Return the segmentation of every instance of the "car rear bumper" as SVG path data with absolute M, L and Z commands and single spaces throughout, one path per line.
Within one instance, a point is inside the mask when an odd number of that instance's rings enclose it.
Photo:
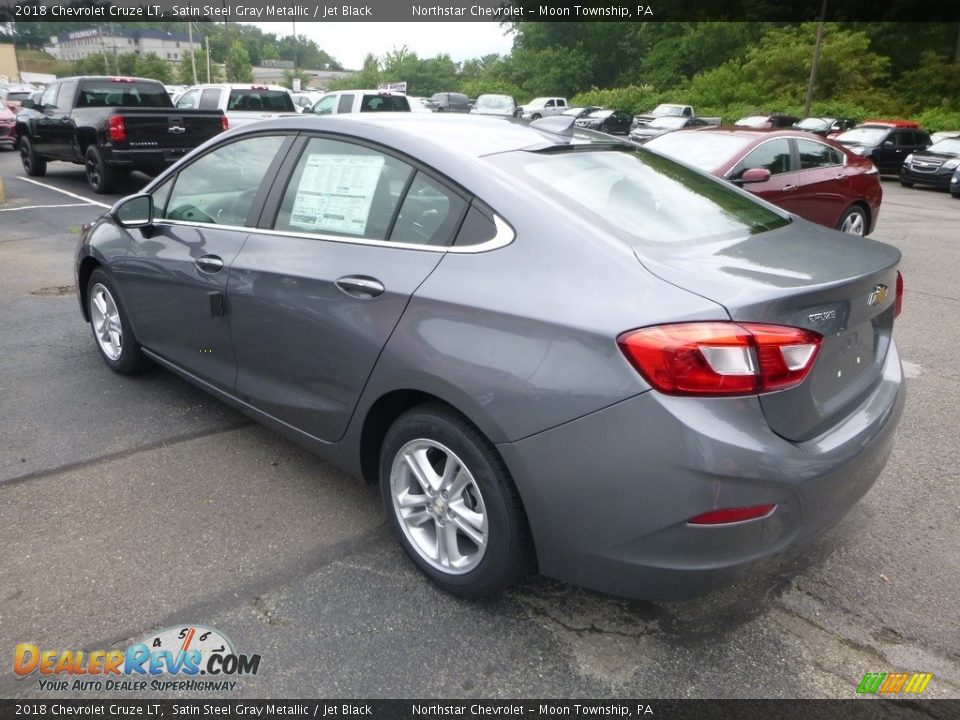
M 651 391 L 524 440 L 498 446 L 517 482 L 533 533 L 542 574 L 615 595 L 653 599 L 693 597 L 727 582 L 744 566 L 818 534 L 837 522 L 870 488 L 888 460 L 905 396 L 901 367 L 895 344 L 891 344 L 882 380 L 867 399 L 829 432 L 803 443 L 791 443 L 770 431 L 756 398 L 706 400 L 666 396 Z M 722 526 L 691 526 L 686 520 L 711 509 L 776 504 L 775 511 L 766 518 Z

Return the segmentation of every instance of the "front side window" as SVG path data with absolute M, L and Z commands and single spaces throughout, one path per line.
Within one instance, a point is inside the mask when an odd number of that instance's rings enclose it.
M 176 106 L 177 108 L 186 109 L 192 109 L 197 107 L 200 91 L 198 90 L 193 90 L 186 93 L 177 101 Z
M 414 171 L 407 163 L 369 148 L 335 140 L 312 138 L 307 144 L 289 181 L 274 226 L 275 230 L 381 240 L 387 239 L 402 196 Z
M 59 84 L 51 84 L 44 92 L 41 99 L 41 104 L 43 108 L 56 108 L 56 99 L 59 88 Z
M 772 175 L 788 172 L 791 168 L 789 142 L 785 139 L 776 139 L 762 144 L 748 154 L 741 162 L 736 173 L 736 177 L 747 169 L 762 168 L 769 170 Z
M 314 114 L 323 115 L 332 113 L 337 101 L 337 96 L 332 95 L 321 98 L 314 106 L 311 111 Z
M 178 174 L 163 213 L 155 197 L 155 217 L 178 221 L 238 226 L 244 224 L 255 197 L 277 152 L 284 141 L 284 136 L 259 136 L 244 139 L 221 146 L 187 166 Z

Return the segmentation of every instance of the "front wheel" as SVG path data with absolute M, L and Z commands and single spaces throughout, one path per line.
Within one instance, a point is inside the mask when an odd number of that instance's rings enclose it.
M 864 236 L 867 231 L 868 220 L 866 212 L 859 204 L 849 207 L 840 220 L 837 227 L 842 232 L 859 236 Z
M 538 120 L 542 118 L 542 115 L 539 113 L 534 113 L 531 117 L 532 120 Z
M 25 135 L 21 135 L 19 139 L 19 149 L 22 163 L 24 170 L 28 176 L 35 177 L 41 177 L 46 174 L 47 166 L 47 161 L 40 156 L 36 151 L 29 137 Z
M 519 495 L 500 456 L 478 430 L 456 414 L 442 406 L 426 405 L 412 409 L 400 417 L 389 430 L 381 450 L 380 482 L 387 518 L 396 538 L 415 564 L 443 590 L 464 598 L 477 598 L 496 594 L 521 579 L 532 567 L 528 526 Z
M 148 362 L 134 336 L 128 319 L 119 300 L 110 277 L 100 268 L 92 273 L 88 283 L 87 298 L 87 307 L 94 336 L 102 358 L 111 369 L 120 374 L 128 375 L 140 372 L 148 366 Z
M 95 193 L 104 194 L 112 192 L 116 186 L 118 174 L 116 170 L 106 162 L 100 149 L 94 145 L 90 145 L 86 150 L 84 158 L 85 170 L 88 183 Z

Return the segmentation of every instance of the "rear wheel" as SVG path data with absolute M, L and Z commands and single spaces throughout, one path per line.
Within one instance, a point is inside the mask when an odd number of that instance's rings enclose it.
M 868 219 L 866 210 L 861 205 L 854 205 L 849 207 L 840 220 L 837 227 L 840 231 L 854 235 L 863 236 L 867 233 Z
M 531 118 L 533 120 L 537 120 L 541 119 L 542 115 L 539 113 L 534 113 Z
M 441 588 L 460 597 L 475 598 L 496 594 L 522 578 L 532 567 L 528 528 L 519 495 L 504 464 L 486 438 L 476 428 L 442 405 L 423 405 L 401 415 L 388 432 L 381 450 L 380 484 L 387 517 L 396 538 L 415 564 Z
M 88 183 L 95 193 L 104 194 L 112 192 L 117 184 L 118 172 L 106 162 L 99 148 L 93 144 L 87 148 L 84 158 L 85 170 Z
M 87 293 L 87 306 L 91 325 L 98 349 L 107 365 L 117 373 L 127 375 L 139 372 L 146 368 L 149 364 L 133 334 L 129 322 L 116 293 L 111 278 L 102 269 L 97 269 L 90 275 Z
M 38 154 L 28 136 L 22 134 L 19 139 L 19 149 L 22 163 L 24 170 L 28 176 L 35 177 L 40 177 L 45 175 L 47 168 L 47 161 Z

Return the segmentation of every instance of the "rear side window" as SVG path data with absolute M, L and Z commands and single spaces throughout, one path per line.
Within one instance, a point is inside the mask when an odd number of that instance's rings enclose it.
M 274 226 L 275 230 L 382 240 L 386 239 L 404 191 L 414 171 L 409 165 L 395 158 L 365 147 L 344 142 L 313 137 L 307 144 L 288 183 Z
M 233 111 L 295 112 L 296 110 L 291 97 L 286 91 L 253 88 L 249 89 L 231 89 L 228 104 L 228 110 Z
M 161 84 L 136 81 L 112 80 L 83 81 L 75 107 L 117 107 L 172 108 L 173 105 L 169 95 Z
M 479 245 L 494 239 L 497 234 L 497 228 L 492 218 L 493 213 L 481 205 L 475 200 L 471 205 L 461 226 L 454 244 L 458 247 L 464 246 Z
M 360 111 L 363 112 L 385 112 L 409 111 L 409 104 L 405 96 L 397 95 L 364 95 Z
M 215 88 L 203 89 L 200 99 L 199 109 L 212 110 L 218 109 L 222 90 Z
M 824 144 L 808 140 L 797 139 L 797 145 L 800 161 L 800 166 L 801 170 L 840 165 L 843 161 L 841 154 L 836 150 Z
M 337 114 L 352 112 L 353 107 L 354 95 L 352 94 L 344 94 L 340 96 L 337 106 Z
M 450 245 L 468 204 L 464 200 L 423 173 L 418 171 L 405 197 L 389 239 L 393 242 L 428 245 Z

